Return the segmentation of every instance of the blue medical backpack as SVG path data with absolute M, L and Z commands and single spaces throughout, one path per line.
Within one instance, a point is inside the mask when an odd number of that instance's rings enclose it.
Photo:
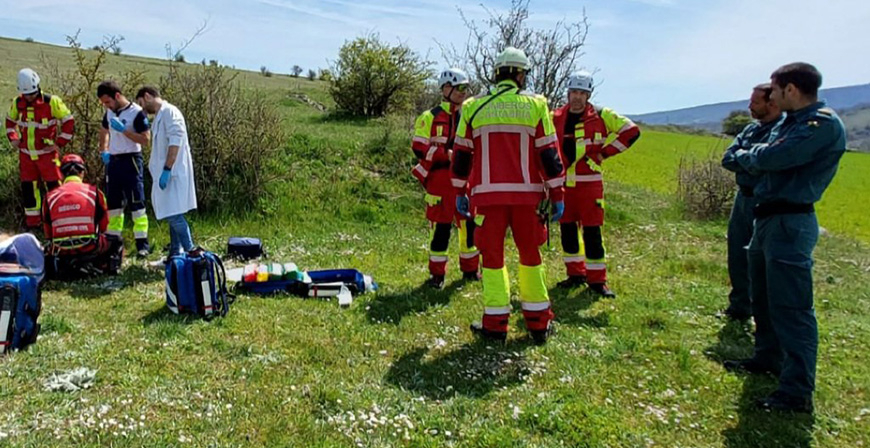
M 36 341 L 40 328 L 37 320 L 41 310 L 41 292 L 39 288 L 39 282 L 35 276 L 19 274 L 1 274 L 0 279 L 0 354 L 5 353 L 13 349 L 23 349 Z
M 213 253 L 198 248 L 189 252 L 173 255 L 168 259 L 165 272 L 166 288 L 166 300 L 168 308 L 175 314 L 194 314 L 208 319 L 218 316 L 225 316 L 229 310 L 229 305 L 234 300 L 234 296 L 228 292 L 226 284 L 226 273 L 221 259 Z

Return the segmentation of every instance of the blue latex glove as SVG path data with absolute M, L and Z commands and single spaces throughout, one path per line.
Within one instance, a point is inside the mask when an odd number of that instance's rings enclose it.
M 471 216 L 469 209 L 470 207 L 469 202 L 469 198 L 465 195 L 458 195 L 456 198 L 456 208 L 459 213 L 466 218 L 470 218 Z
M 564 213 L 565 208 L 564 201 L 557 201 L 552 204 L 551 209 L 551 222 L 558 222 L 562 217 Z
M 126 126 L 119 118 L 115 117 L 113 117 L 110 121 L 110 127 L 114 130 L 122 133 L 126 130 Z
M 159 188 L 164 191 L 167 187 L 170 180 L 171 172 L 171 170 L 164 168 L 164 169 L 159 179 Z
M 106 165 L 107 166 L 109 164 L 110 160 L 110 153 L 107 151 L 103 152 L 101 152 L 101 159 L 105 166 Z

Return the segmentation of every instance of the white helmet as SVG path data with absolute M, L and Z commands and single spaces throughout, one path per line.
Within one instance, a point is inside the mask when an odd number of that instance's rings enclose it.
M 39 89 L 40 79 L 37 73 L 33 70 L 29 68 L 24 68 L 19 71 L 18 76 L 18 81 L 17 85 L 19 93 L 24 94 L 31 94 L 36 93 Z
M 580 71 L 570 74 L 568 80 L 567 87 L 569 91 L 574 90 L 580 90 L 592 93 L 594 86 L 593 78 L 592 74 L 586 71 Z
M 531 65 L 529 59 L 523 50 L 513 47 L 507 47 L 497 55 L 494 66 L 495 70 L 505 67 L 512 67 L 521 69 L 525 71 L 529 70 Z
M 466 85 L 470 83 L 469 78 L 465 71 L 458 68 L 448 68 L 441 73 L 439 77 L 439 86 L 443 86 L 446 84 L 450 84 L 451 86 Z

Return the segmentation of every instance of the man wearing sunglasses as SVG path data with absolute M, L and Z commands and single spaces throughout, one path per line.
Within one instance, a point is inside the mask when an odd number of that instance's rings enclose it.
M 440 73 L 439 82 L 443 99 L 439 105 L 422 113 L 416 121 L 412 149 L 419 162 L 411 172 L 425 188 L 426 216 L 430 223 L 429 266 L 430 277 L 426 284 L 436 289 L 444 288 L 449 242 L 454 222 L 459 228 L 460 249 L 459 254 L 461 271 L 465 280 L 479 281 L 479 253 L 474 244 L 474 221 L 458 214 L 454 207 L 456 194 L 451 182 L 450 166 L 452 158 L 452 149 L 460 117 L 460 109 L 467 96 L 469 81 L 468 74 L 457 68 L 450 68 Z

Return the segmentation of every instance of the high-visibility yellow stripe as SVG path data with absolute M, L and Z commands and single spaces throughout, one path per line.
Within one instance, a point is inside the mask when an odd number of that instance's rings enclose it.
M 27 148 L 31 151 L 35 151 L 35 129 L 26 129 L 21 132 L 25 132 L 27 136 Z M 28 107 L 26 113 L 28 122 L 34 122 L 35 118 L 34 113 L 34 107 Z M 31 153 L 31 160 L 38 160 L 38 156 Z
M 123 210 L 117 211 L 119 210 L 109 210 L 109 222 L 107 228 L 107 234 L 113 235 L 120 236 L 123 230 L 125 217 L 124 216 Z
M 543 265 L 531 266 L 519 265 L 519 279 L 520 298 L 523 303 L 534 303 L 549 302 L 548 291 L 546 285 L 545 270 Z
M 430 194 L 426 193 L 428 194 L 425 194 L 425 201 L 428 205 L 432 206 L 436 206 L 437 205 L 441 202 L 442 198 L 441 196 L 437 196 Z
M 483 294 L 484 306 L 488 308 L 504 307 L 509 306 L 510 298 L 510 290 L 508 274 L 505 267 L 498 269 L 491 269 L 483 267 L 482 272 Z
M 473 244 L 469 246 L 468 244 L 468 228 L 466 220 L 462 219 L 459 224 L 459 230 L 460 256 L 462 258 L 472 258 L 480 253 L 477 249 Z
M 576 167 L 577 161 L 576 161 L 570 165 L 566 173 L 566 177 L 565 186 L 570 188 L 576 186 Z
M 38 216 L 42 208 L 42 197 L 38 181 L 34 181 L 32 184 L 33 193 L 35 200 L 35 207 L 26 209 L 29 211 L 35 210 Z
M 148 218 L 146 214 L 144 209 L 140 211 L 133 212 L 133 227 L 135 238 L 140 239 L 146 238 L 147 236 L 149 224 Z M 140 213 L 141 211 L 141 216 L 136 216 Z

